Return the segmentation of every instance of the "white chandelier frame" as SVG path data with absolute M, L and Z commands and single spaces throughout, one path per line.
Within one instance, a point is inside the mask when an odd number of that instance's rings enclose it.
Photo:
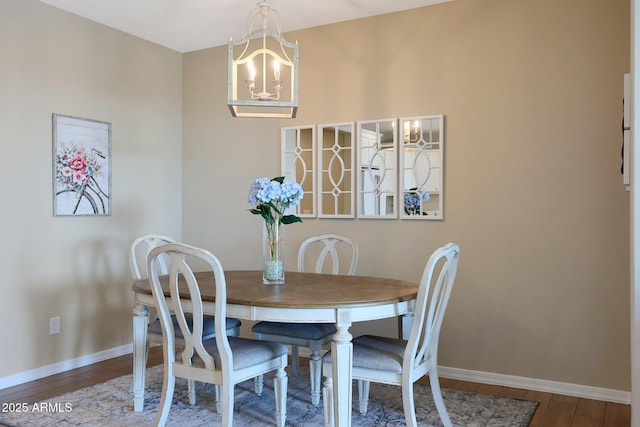
M 242 38 L 236 42 L 230 39 L 228 45 L 228 105 L 232 115 L 238 117 L 296 118 L 298 103 L 298 44 L 286 41 L 282 36 L 278 19 L 278 13 L 271 5 L 263 1 L 258 3 L 256 9 L 249 17 L 246 31 Z M 246 91 L 240 92 L 239 84 L 241 68 L 247 69 Z M 272 86 L 268 87 L 268 58 L 273 59 L 273 73 Z M 253 64 L 254 58 L 260 61 L 262 74 L 260 79 L 256 80 L 256 72 Z M 259 20 L 261 25 L 254 31 L 254 26 Z M 239 49 L 240 53 L 235 59 L 233 53 Z M 271 42 L 269 47 L 268 38 L 274 39 L 275 43 Z M 290 96 L 286 99 L 282 99 L 283 93 Z M 289 84 L 288 90 L 283 90 L 285 84 Z M 269 25 L 270 20 L 274 25 Z M 256 43 L 259 47 L 255 48 Z

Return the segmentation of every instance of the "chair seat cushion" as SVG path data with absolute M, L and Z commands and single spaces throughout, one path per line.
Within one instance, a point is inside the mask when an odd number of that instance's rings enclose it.
M 255 340 L 251 339 L 235 337 L 228 337 L 229 344 L 233 355 L 233 369 L 236 370 L 250 367 L 270 360 L 288 354 L 288 350 L 286 346 L 275 342 Z M 207 351 L 214 359 L 216 367 L 221 367 L 221 362 L 215 339 L 203 341 L 204 346 Z M 194 366 L 204 367 L 202 360 L 195 355 L 192 362 Z
M 368 335 L 364 335 L 353 339 L 353 368 L 363 368 L 380 370 L 401 373 L 403 358 L 407 342 L 406 340 Z M 329 350 L 323 357 L 323 363 L 331 363 L 331 353 Z
M 203 337 L 215 336 L 214 316 L 210 315 L 203 315 Z M 160 335 L 162 334 L 162 329 L 160 320 L 155 320 L 149 325 L 148 330 L 149 333 Z M 238 319 L 232 318 L 226 318 L 226 331 L 239 327 L 241 323 Z M 174 331 L 176 337 L 183 338 L 182 330 L 181 332 L 177 319 L 174 314 L 172 317 Z M 185 317 L 188 325 L 191 328 L 193 324 L 193 316 L 189 313 L 185 313 Z
M 262 321 L 254 325 L 252 329 L 252 333 L 257 333 L 273 335 L 277 335 L 296 338 L 316 340 L 335 334 L 336 329 L 334 324 L 326 323 L 292 323 L 270 322 Z

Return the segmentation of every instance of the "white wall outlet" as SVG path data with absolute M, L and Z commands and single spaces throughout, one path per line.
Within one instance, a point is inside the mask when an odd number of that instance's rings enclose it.
M 59 334 L 60 334 L 61 330 L 61 320 L 60 316 L 58 316 L 50 318 L 50 335 Z

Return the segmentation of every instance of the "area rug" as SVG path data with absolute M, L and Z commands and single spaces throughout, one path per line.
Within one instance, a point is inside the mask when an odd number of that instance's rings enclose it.
M 162 386 L 162 365 L 148 368 L 144 412 L 134 413 L 130 389 L 132 377 L 128 375 L 34 404 L 25 405 L 23 412 L 0 412 L 0 423 L 11 427 L 126 426 L 151 426 L 157 410 Z M 537 406 L 535 402 L 446 389 L 442 389 L 445 402 L 454 426 L 479 427 L 528 426 Z M 166 426 L 220 426 L 221 418 L 215 411 L 213 387 L 207 384 L 198 384 L 196 406 L 190 406 L 188 402 L 186 381 L 177 378 L 173 403 Z M 352 414 L 352 425 L 367 427 L 392 427 L 405 425 L 400 391 L 400 387 L 371 383 L 368 414 L 360 415 L 357 409 L 357 392 L 354 393 L 354 410 Z M 235 392 L 234 425 L 252 427 L 275 425 L 273 383 L 272 377 L 265 377 L 264 393 L 260 396 L 254 394 L 252 380 L 236 385 Z M 302 368 L 299 376 L 289 376 L 286 425 L 298 427 L 319 427 L 324 425 L 322 406 L 313 407 L 310 402 L 308 370 Z M 428 386 L 415 385 L 415 394 L 417 419 L 420 426 L 442 426 Z

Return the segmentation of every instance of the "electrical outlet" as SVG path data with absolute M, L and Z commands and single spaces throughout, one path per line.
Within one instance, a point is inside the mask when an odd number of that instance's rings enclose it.
M 58 316 L 50 318 L 50 335 L 59 334 L 60 334 L 61 330 L 61 320 L 60 316 Z

